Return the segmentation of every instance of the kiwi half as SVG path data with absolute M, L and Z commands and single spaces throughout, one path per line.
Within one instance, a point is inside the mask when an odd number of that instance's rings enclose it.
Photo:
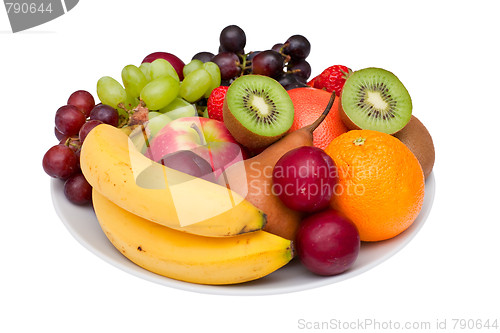
M 293 103 L 287 92 L 280 83 L 269 77 L 258 75 L 245 75 L 236 79 L 229 87 L 224 101 L 223 112 L 223 117 L 225 125 L 234 138 L 242 145 L 251 149 L 256 149 L 266 147 L 284 136 L 291 127 L 294 119 L 294 108 Z
M 411 98 L 407 90 L 398 78 L 392 73 L 386 70 L 378 68 L 367 68 L 356 71 L 349 76 L 345 83 L 342 91 L 341 100 L 342 109 L 341 114 L 342 119 L 348 128 L 353 129 L 363 129 L 374 130 L 390 134 L 396 133 L 403 128 L 410 120 L 412 113 L 412 103 Z

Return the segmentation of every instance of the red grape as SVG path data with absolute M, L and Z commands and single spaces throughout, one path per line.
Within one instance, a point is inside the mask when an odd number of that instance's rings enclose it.
M 57 139 L 57 140 L 61 141 L 63 138 L 67 138 L 67 135 L 66 135 L 62 133 L 55 127 L 54 128 L 54 133 Z
M 98 120 L 104 123 L 108 124 L 112 126 L 117 127 L 119 123 L 119 116 L 118 111 L 114 108 L 108 105 L 104 104 L 99 104 L 94 107 L 90 113 L 90 120 Z
M 160 163 L 172 169 L 174 169 L 193 176 L 203 178 L 210 181 L 215 182 L 215 177 L 211 165 L 204 159 L 200 156 L 189 150 L 180 150 L 173 153 L 168 154 L 161 159 Z
M 86 137 L 91 130 L 98 125 L 103 124 L 103 122 L 99 120 L 89 120 L 82 126 L 79 132 L 79 140 L 82 144 L 83 143 Z
M 296 246 L 297 254 L 301 262 L 312 272 L 321 275 L 335 275 L 344 272 L 351 267 L 358 257 L 360 246 L 360 239 L 358 230 L 354 223 L 335 210 L 330 209 L 315 214 L 308 217 L 302 221 L 297 232 L 296 239 Z
M 271 50 L 266 50 L 259 53 L 253 57 L 252 62 L 252 73 L 254 74 L 263 75 L 271 77 L 275 77 L 283 72 L 284 63 L 283 58 L 278 52 Z
M 74 151 L 70 148 L 62 144 L 58 144 L 58 145 L 51 147 L 45 154 L 42 161 L 42 165 L 44 170 L 49 176 L 65 180 L 71 176 L 78 170 L 77 159 Z
M 233 52 L 235 53 L 243 50 L 246 44 L 246 36 L 244 31 L 239 27 L 235 25 L 231 25 L 226 27 L 221 31 L 219 41 L 220 39 L 220 45 L 224 51 Z
M 84 90 L 78 90 L 71 94 L 69 98 L 67 103 L 68 105 L 72 105 L 76 107 L 82 112 L 84 113 L 85 117 L 88 117 L 91 111 L 95 105 L 95 101 L 92 95 L 88 92 Z
M 56 113 L 55 118 L 55 125 L 57 130 L 65 135 L 70 136 L 77 135 L 82 125 L 85 123 L 86 119 L 85 115 L 76 107 L 72 105 L 66 105 L 59 108 Z
M 91 202 L 92 196 L 92 187 L 85 178 L 82 173 L 77 173 L 65 181 L 64 188 L 64 193 L 67 199 L 73 203 L 79 205 L 83 205 Z
M 64 137 L 59 143 L 67 146 L 75 152 L 80 149 L 81 145 L 81 143 L 78 135 L 74 136 L 67 137 L 69 136 Z
M 241 73 L 240 61 L 238 56 L 234 53 L 230 52 L 221 52 L 216 55 L 212 58 L 212 62 L 216 63 L 220 69 L 221 75 L 221 80 L 228 80 L 237 76 Z
M 173 54 L 165 52 L 155 52 L 148 55 L 143 59 L 142 63 L 147 62 L 145 63 L 150 63 L 157 59 L 161 58 L 166 60 L 173 66 L 177 73 L 181 82 L 183 79 L 183 68 L 185 64 L 182 60 Z
M 273 191 L 283 202 L 288 207 L 295 210 L 306 212 L 313 212 L 318 211 L 327 207 L 334 191 L 334 188 L 338 181 L 337 169 L 331 157 L 320 148 L 308 146 L 304 146 L 292 150 L 288 152 L 279 159 L 273 170 Z

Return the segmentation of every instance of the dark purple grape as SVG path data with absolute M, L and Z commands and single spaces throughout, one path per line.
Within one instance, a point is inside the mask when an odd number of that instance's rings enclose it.
M 212 62 L 216 63 L 220 69 L 221 75 L 221 80 L 228 80 L 237 76 L 241 73 L 240 61 L 238 56 L 234 53 L 230 52 L 223 52 L 216 55 L 212 58 Z
M 82 173 L 77 173 L 66 180 L 64 186 L 64 193 L 67 199 L 73 203 L 79 205 L 84 205 L 90 203 L 92 198 L 92 187 L 85 178 Z
M 58 131 L 68 136 L 77 135 L 82 125 L 85 123 L 86 119 L 85 115 L 75 106 L 71 105 L 66 105 L 59 108 L 56 113 L 55 118 L 55 125 Z
M 199 52 L 192 57 L 192 60 L 196 60 L 195 59 L 202 61 L 203 63 L 208 62 L 212 61 L 211 60 L 214 56 L 214 54 L 210 52 L 202 51 L 204 52 Z
M 284 45 L 283 43 L 278 43 L 274 45 L 271 49 L 272 50 L 277 51 L 275 52 L 281 53 L 282 51 L 282 49 Z
M 296 75 L 290 72 L 285 72 L 276 78 L 277 81 L 287 90 L 289 90 L 302 87 L 307 87 L 307 84 L 298 79 Z
M 246 36 L 244 31 L 239 27 L 235 25 L 231 25 L 226 27 L 221 31 L 219 41 L 220 41 L 220 45 L 225 51 L 232 52 L 239 52 L 243 50 L 246 44 Z
M 99 104 L 94 107 L 90 113 L 90 119 L 93 120 L 98 120 L 106 124 L 108 124 L 112 126 L 117 127 L 119 123 L 119 116 L 118 111 L 114 108 L 108 105 L 104 104 Z
M 306 83 L 311 74 L 311 67 L 309 63 L 305 60 L 292 60 L 294 61 L 290 61 L 287 65 L 287 70 L 293 72 L 301 82 Z
M 332 209 L 329 209 L 305 218 L 301 223 L 297 232 L 295 243 L 298 257 L 307 269 L 316 274 L 328 276 L 335 275 L 342 273 L 349 269 L 354 263 L 358 256 L 361 244 L 358 230 L 355 224 L 340 213 Z
M 200 156 L 189 150 L 180 150 L 173 153 L 168 154 L 161 159 L 160 163 L 168 167 L 193 176 L 196 177 L 203 178 L 210 181 L 215 182 L 215 177 L 213 173 L 213 169 L 209 163 L 204 159 Z
M 308 146 L 304 146 L 292 150 L 283 155 L 276 164 L 273 170 L 273 191 L 287 207 L 298 211 L 307 212 L 315 212 L 323 209 L 327 207 L 334 192 L 334 188 L 338 181 L 337 169 L 331 157 L 320 148 Z
M 254 74 L 263 75 L 271 77 L 275 77 L 282 73 L 284 65 L 283 58 L 278 52 L 271 50 L 267 50 L 261 52 L 255 56 L 252 60 L 252 73 Z
M 103 122 L 99 120 L 89 120 L 82 126 L 79 132 L 79 140 L 82 144 L 90 131 L 98 125 L 103 124 Z
M 77 158 L 74 151 L 66 145 L 59 144 L 50 148 L 45 154 L 42 161 L 42 165 L 44 170 L 49 176 L 65 180 L 71 176 L 78 170 L 77 165 Z
M 293 35 L 285 42 L 283 52 L 288 55 L 294 60 L 305 59 L 309 55 L 311 46 L 309 41 L 305 37 L 301 35 Z
M 228 80 L 221 80 L 221 84 L 219 85 L 224 86 L 230 86 L 231 84 L 234 80 L 230 79 Z
M 68 100 L 67 104 L 72 105 L 76 107 L 82 112 L 83 112 L 86 118 L 89 116 L 91 111 L 95 105 L 95 101 L 93 97 L 88 91 L 82 90 L 78 90 L 71 94 Z
M 249 52 L 249 53 L 246 58 L 247 61 L 252 61 L 253 58 L 262 51 L 253 51 Z

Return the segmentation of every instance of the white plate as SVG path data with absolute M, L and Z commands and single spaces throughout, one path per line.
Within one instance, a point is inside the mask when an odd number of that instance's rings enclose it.
M 344 273 L 336 276 L 328 277 L 317 276 L 309 272 L 295 259 L 287 265 L 267 276 L 255 281 L 235 285 L 221 286 L 198 285 L 167 278 L 148 271 L 134 264 L 113 247 L 102 231 L 92 208 L 88 206 L 82 207 L 74 205 L 65 198 L 63 192 L 63 182 L 54 179 L 51 183 L 51 194 L 56 211 L 67 228 L 76 240 L 89 250 L 102 259 L 126 272 L 147 280 L 170 287 L 195 292 L 224 295 L 264 295 L 294 292 L 323 286 L 338 282 L 360 274 L 376 266 L 389 258 L 405 246 L 418 232 L 423 225 L 430 211 L 434 199 L 435 187 L 434 175 L 432 173 L 427 180 L 425 197 L 421 213 L 411 227 L 401 234 L 394 238 L 386 241 L 373 243 L 363 243 L 358 258 L 352 267 Z

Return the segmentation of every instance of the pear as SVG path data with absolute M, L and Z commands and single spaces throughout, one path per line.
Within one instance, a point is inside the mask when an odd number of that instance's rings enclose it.
M 299 225 L 305 214 L 294 210 L 293 210 L 284 205 L 278 196 L 274 195 L 272 189 L 273 182 L 272 177 L 274 167 L 280 158 L 289 151 L 302 146 L 313 146 L 313 132 L 318 127 L 328 114 L 333 104 L 335 97 L 335 93 L 333 93 L 326 108 L 320 117 L 313 123 L 298 130 L 289 133 L 278 141 L 272 144 L 257 155 L 251 158 L 235 163 L 225 170 L 219 179 L 219 183 L 224 185 L 244 197 L 251 203 L 265 213 L 267 217 L 267 222 L 263 230 L 290 240 L 294 240 Z M 246 173 L 246 177 L 241 176 Z

